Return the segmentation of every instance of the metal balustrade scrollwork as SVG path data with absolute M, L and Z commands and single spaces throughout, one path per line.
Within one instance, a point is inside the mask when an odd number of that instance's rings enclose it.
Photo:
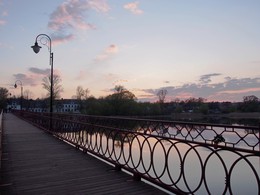
M 260 134 L 259 127 L 253 126 L 244 126 L 224 125 L 212 124 L 200 123 L 182 122 L 174 121 L 156 120 L 152 120 L 132 118 L 101 116 L 95 116 L 75 114 L 74 115 L 68 114 L 60 114 L 56 113 L 52 116 L 56 118 L 76 121 L 118 128 L 146 134 L 157 135 L 166 137 L 173 138 L 183 139 L 189 141 L 196 141 L 198 142 L 216 144 L 236 148 L 247 148 L 247 149 L 259 151 L 259 145 L 260 141 L 259 138 Z M 224 141 L 216 142 L 215 137 L 222 137 Z M 48 116 L 48 113 L 41 113 L 42 116 Z
M 138 180 L 144 179 L 173 193 L 182 194 L 260 194 L 260 156 L 258 131 L 254 128 L 242 127 L 242 131 L 248 130 L 244 134 L 240 133 L 240 127 L 234 126 L 222 126 L 205 124 L 177 123 L 166 121 L 157 121 L 133 120 L 140 122 L 139 129 L 135 129 L 119 128 L 113 125 L 108 125 L 109 122 L 99 122 L 103 120 L 91 120 L 91 116 L 84 119 L 76 119 L 76 116 L 69 116 L 59 117 L 54 115 L 51 133 L 57 137 L 66 141 L 85 151 L 93 154 L 113 164 L 116 170 L 125 170 L 133 174 L 134 178 Z M 31 113 L 22 113 L 25 119 L 42 128 L 48 131 L 49 116 L 39 115 Z M 240 144 L 241 140 L 247 143 L 241 147 L 237 147 L 236 144 Z M 238 135 L 238 141 L 231 141 L 234 135 Z M 119 119 L 111 118 L 115 121 L 120 121 Z M 252 135 L 249 139 L 245 139 Z

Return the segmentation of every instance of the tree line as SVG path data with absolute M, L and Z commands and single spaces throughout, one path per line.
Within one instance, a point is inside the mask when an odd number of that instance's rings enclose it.
M 90 90 L 81 88 L 80 85 L 77 89 L 77 93 L 76 97 L 80 103 L 81 113 L 85 114 L 96 115 L 112 115 L 129 116 L 166 115 L 170 115 L 174 113 L 190 113 L 215 114 L 237 112 L 260 112 L 260 103 L 258 98 L 254 95 L 248 96 L 244 96 L 242 102 L 233 103 L 229 102 L 207 102 L 206 99 L 200 97 L 198 98 L 194 98 L 192 97 L 185 100 L 181 100 L 177 99 L 169 102 L 165 102 L 167 91 L 165 90 L 161 90 L 157 93 L 158 101 L 154 102 L 138 102 L 136 96 L 131 92 L 122 86 L 115 86 L 114 93 L 105 97 L 97 98 L 92 96 L 88 96 Z
M 212 114 L 238 112 L 260 112 L 260 105 L 259 100 L 255 95 L 244 96 L 242 101 L 237 103 L 225 102 L 207 102 L 206 99 L 200 97 L 196 98 L 192 97 L 185 100 L 175 99 L 169 102 L 165 102 L 167 94 L 167 90 L 163 89 L 157 92 L 158 101 L 154 102 L 139 102 L 134 94 L 125 88 L 124 86 L 119 85 L 114 88 L 113 93 L 105 97 L 96 98 L 89 95 L 90 91 L 80 86 L 77 87 L 76 94 L 73 99 L 77 100 L 80 106 L 80 111 L 82 114 L 97 115 L 109 115 L 132 116 L 145 116 L 149 115 L 153 116 L 158 115 L 170 115 L 174 113 L 193 113 Z M 54 100 L 60 98 L 60 94 L 63 90 L 61 84 L 60 76 L 54 75 Z M 8 97 L 10 95 L 7 89 L 0 87 L 0 109 L 6 108 Z M 44 104 L 46 108 L 50 94 L 50 76 L 43 79 L 42 87 L 48 91 L 46 98 L 41 100 L 46 103 Z M 24 99 L 26 106 L 26 101 L 30 101 L 27 95 L 27 99 Z

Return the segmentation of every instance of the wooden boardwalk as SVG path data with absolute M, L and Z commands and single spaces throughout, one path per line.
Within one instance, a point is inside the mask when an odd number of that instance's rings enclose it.
M 59 140 L 30 124 L 9 113 L 4 115 L 3 127 L 4 128 L 3 151 L 0 190 L 2 195 L 9 194 L 68 194 L 78 195 L 83 194 L 142 194 L 166 194 L 166 193 L 154 187 L 143 182 L 133 181 L 131 176 L 121 171 L 113 171 L 111 166 L 97 159 L 90 155 L 86 154 Z

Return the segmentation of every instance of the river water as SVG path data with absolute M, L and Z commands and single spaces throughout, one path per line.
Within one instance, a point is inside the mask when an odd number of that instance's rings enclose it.
M 238 117 L 240 118 L 234 118 L 217 116 L 213 116 L 195 117 L 190 117 L 188 116 L 184 118 L 180 117 L 176 118 L 168 116 L 163 116 L 161 117 L 151 117 L 152 119 L 165 120 L 181 121 L 188 122 L 192 122 L 216 124 L 232 125 L 249 126 L 255 126 L 259 127 L 260 123 L 260 118 L 244 118 Z

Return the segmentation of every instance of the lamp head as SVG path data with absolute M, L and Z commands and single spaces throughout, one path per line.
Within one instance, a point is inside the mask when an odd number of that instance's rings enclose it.
M 36 45 L 31 46 L 31 47 L 36 54 L 40 51 L 41 47 L 41 45 L 40 47 L 36 41 L 35 44 Z
M 17 84 L 15 83 L 14 87 L 17 88 Z

